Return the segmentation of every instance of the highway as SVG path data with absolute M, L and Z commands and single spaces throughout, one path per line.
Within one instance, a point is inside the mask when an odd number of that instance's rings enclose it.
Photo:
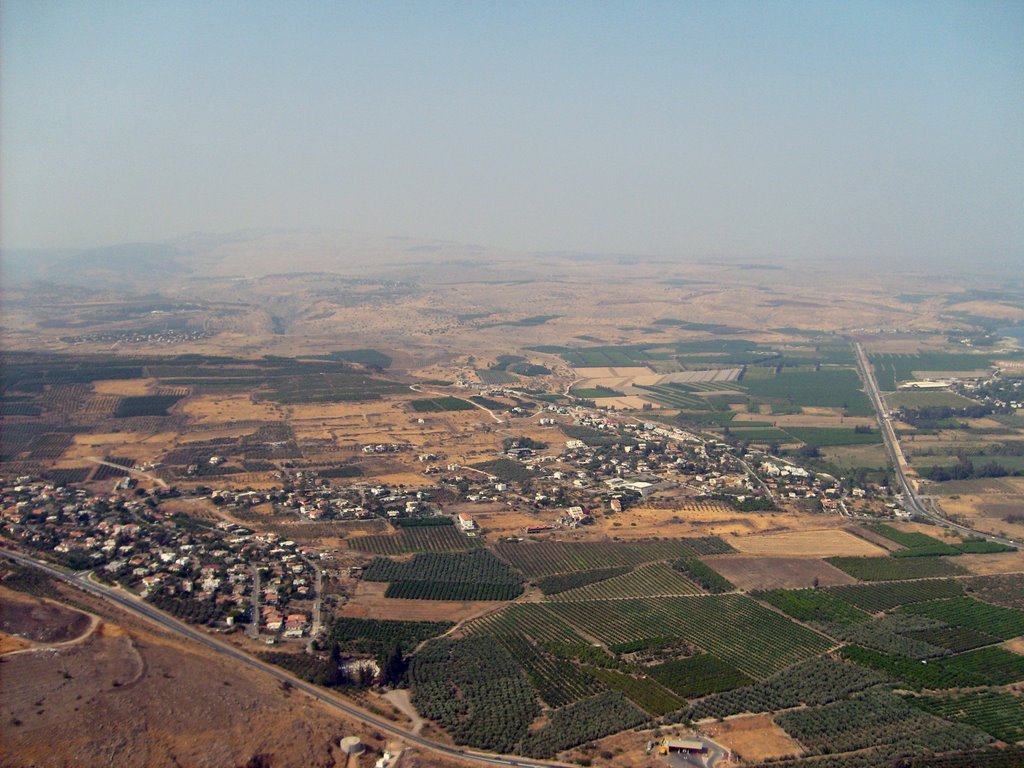
M 266 663 L 225 642 L 201 632 L 121 590 L 102 585 L 89 579 L 90 572 L 70 573 L 25 555 L 0 548 L 0 555 L 27 567 L 34 568 L 121 608 L 168 631 L 191 640 L 232 660 L 265 673 L 311 696 L 330 707 L 369 726 L 401 739 L 406 742 L 446 756 L 484 765 L 521 766 L 529 768 L 572 768 L 571 764 L 533 760 L 525 757 L 487 754 L 445 745 L 410 732 L 349 702 L 336 694 L 308 683 L 275 666 Z
M 932 510 L 922 504 L 906 474 L 905 468 L 907 463 L 891 420 L 888 415 L 867 356 L 860 342 L 855 342 L 854 346 L 858 364 L 867 393 L 876 412 L 889 460 L 895 472 L 903 497 L 905 510 L 919 517 L 930 519 L 937 523 L 964 534 L 1011 546 L 1021 546 L 1020 542 L 990 534 L 984 533 L 948 520 L 936 512 L 932 503 Z

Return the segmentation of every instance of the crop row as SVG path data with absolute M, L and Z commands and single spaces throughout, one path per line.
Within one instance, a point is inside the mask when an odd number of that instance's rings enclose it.
M 702 561 L 694 558 L 682 558 L 672 563 L 672 567 L 684 575 L 707 592 L 716 593 L 722 593 L 735 590 L 735 586 L 726 578 Z
M 601 689 L 592 676 L 583 672 L 575 665 L 553 657 L 537 647 L 521 634 L 510 634 L 500 637 L 499 641 L 525 671 L 531 683 L 545 703 L 552 707 L 560 707 L 599 693 Z
M 930 661 L 926 664 L 908 659 L 878 652 L 856 646 L 847 646 L 840 651 L 844 657 L 859 664 L 874 668 L 901 680 L 914 689 L 938 689 L 992 685 L 1005 685 L 1024 680 L 1024 657 L 997 647 L 988 647 L 948 657 Z
M 744 712 L 770 712 L 802 705 L 818 706 L 842 699 L 885 681 L 885 676 L 874 670 L 826 657 L 819 657 L 787 669 L 764 681 L 740 688 L 708 696 L 693 704 L 683 715 L 688 719 L 722 718 Z
M 523 592 L 521 584 L 435 581 L 420 580 L 412 581 L 399 581 L 390 582 L 385 592 L 386 598 L 405 599 L 463 601 L 498 601 L 513 600 Z
M 660 560 L 673 561 L 686 557 L 693 557 L 706 554 L 721 554 L 733 551 L 732 547 L 717 536 L 686 539 L 642 541 L 629 543 L 611 542 L 570 542 L 504 543 L 498 544 L 495 550 L 498 555 L 531 578 L 576 571 L 639 565 Z
M 1009 693 L 1002 692 L 982 691 L 958 696 L 932 696 L 910 697 L 907 700 L 910 704 L 934 715 L 945 719 L 969 724 L 982 730 L 1000 740 L 1011 744 L 1024 739 L 1024 699 Z
M 685 705 L 685 700 L 664 687 L 653 678 L 642 675 L 636 676 L 612 670 L 591 667 L 586 671 L 610 689 L 620 692 L 640 708 L 653 715 L 660 716 L 679 709 Z
M 600 600 L 673 595 L 686 595 L 700 593 L 699 588 L 666 563 L 658 562 L 646 566 L 642 566 L 631 572 L 550 596 L 548 600 L 559 601 L 575 601 Z
M 469 553 L 424 553 L 415 555 L 411 561 L 401 562 L 378 557 L 366 568 L 363 578 L 368 581 L 424 581 L 454 583 L 480 583 L 520 585 L 522 579 L 503 562 L 484 549 L 479 549 Z
M 836 596 L 824 590 L 809 589 L 791 590 L 777 589 L 769 591 L 753 593 L 753 596 L 771 604 L 797 620 L 805 622 L 831 622 L 843 624 L 865 622 L 870 620 L 870 616 Z
M 965 570 L 948 559 L 936 557 L 895 558 L 889 557 L 830 557 L 826 561 L 862 581 L 887 581 L 939 577 L 966 574 Z
M 967 597 L 960 597 L 951 599 L 922 603 L 905 607 L 902 611 L 938 620 L 950 625 L 980 632 L 1005 640 L 1024 634 L 1024 611 L 992 605 Z
M 571 747 L 639 725 L 648 719 L 646 715 L 628 702 L 620 693 L 607 692 L 551 712 L 548 723 L 540 729 L 530 732 L 521 742 L 520 753 L 535 758 L 547 758 Z
M 869 612 L 877 612 L 891 609 L 898 606 L 937 599 L 955 597 L 963 594 L 963 585 L 960 580 L 948 579 L 929 579 L 931 580 L 895 582 L 880 584 L 862 584 L 831 587 L 827 591 L 850 604 Z
M 419 643 L 432 637 L 442 634 L 453 626 L 449 622 L 403 621 L 339 617 L 331 624 L 328 642 L 338 644 L 343 652 L 381 655 L 390 652 L 397 644 L 407 654 L 416 648 Z
M 934 718 L 887 691 L 872 691 L 860 698 L 837 702 L 821 707 L 787 712 L 777 717 L 776 722 L 791 735 L 798 739 L 811 753 L 845 752 L 892 744 L 902 748 L 950 751 L 981 746 L 991 741 L 987 734 L 967 726 L 957 726 Z
M 516 603 L 505 608 L 501 611 L 469 622 L 465 627 L 467 634 L 474 633 L 494 635 L 499 637 L 520 634 L 543 643 L 581 644 L 587 645 L 586 641 L 569 627 L 564 620 L 550 612 L 545 605 L 535 603 Z
M 753 678 L 764 678 L 788 666 L 825 652 L 834 644 L 830 640 L 783 617 L 745 596 L 736 595 L 700 596 L 632 600 L 550 603 L 551 611 L 609 645 L 653 638 L 676 638 L 713 652 Z
M 572 590 L 628 573 L 631 569 L 627 566 L 623 567 L 579 571 L 545 577 L 538 580 L 537 585 L 545 595 L 551 595 Z
M 478 541 L 468 538 L 450 526 L 429 526 L 404 528 L 396 534 L 374 535 L 350 538 L 347 542 L 349 549 L 381 555 L 398 555 L 410 552 L 429 552 L 462 551 L 474 549 L 479 546 Z
M 649 668 L 650 674 L 668 688 L 685 697 L 700 697 L 752 684 L 754 680 L 711 654 L 702 653 L 688 658 L 670 660 Z

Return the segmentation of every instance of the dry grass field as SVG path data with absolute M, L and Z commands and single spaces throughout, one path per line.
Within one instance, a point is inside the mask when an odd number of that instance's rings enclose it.
M 797 557 L 820 558 L 838 556 L 884 556 L 887 552 L 882 548 L 842 530 L 834 529 L 808 530 L 803 530 L 763 535 L 741 537 L 730 539 L 730 543 L 743 554 L 764 557 Z
M 372 734 L 342 719 L 299 692 L 284 692 L 278 682 L 262 674 L 210 655 L 204 650 L 150 629 L 133 618 L 98 603 L 95 609 L 105 617 L 99 631 L 78 644 L 59 646 L 45 652 L 26 652 L 5 656 L 0 681 L 0 740 L 4 745 L 3 765 L 63 768 L 74 765 L 156 768 L 187 765 L 198 768 L 246 765 L 256 755 L 265 755 L 275 768 L 338 765 L 331 742 L 344 734 L 358 733 L 373 746 Z
M 928 488 L 929 492 L 941 491 L 943 495 L 939 499 L 939 505 L 945 514 L 964 521 L 968 525 L 980 531 L 1011 536 L 1017 539 L 1024 538 L 1024 522 L 1012 522 L 1008 520 L 1024 514 L 1024 478 L 1002 478 L 997 480 L 976 480 L 942 484 L 937 488 L 933 485 Z
M 1003 573 L 1024 573 L 1024 551 L 990 554 L 976 554 L 962 555 L 956 558 L 956 563 L 974 574 L 981 575 L 989 575 Z
M 775 724 L 770 715 L 757 715 L 731 718 L 721 722 L 701 727 L 714 739 L 731 750 L 736 757 L 749 762 L 757 762 L 785 757 L 802 755 L 804 751 L 798 742 L 791 738 L 782 728 Z
M 815 578 L 820 587 L 856 583 L 856 579 L 823 560 L 804 557 L 752 557 L 741 555 L 727 555 L 702 558 L 713 568 L 742 590 L 748 591 L 760 589 L 793 588 L 812 588 L 815 584 Z
M 762 513 L 741 513 L 720 502 L 685 502 L 679 506 L 674 505 L 666 509 L 640 506 L 629 508 L 623 512 L 597 517 L 592 530 L 601 534 L 623 539 L 645 539 L 653 537 L 675 537 L 708 535 L 743 536 L 764 531 L 775 531 L 813 524 L 808 516 L 786 512 Z

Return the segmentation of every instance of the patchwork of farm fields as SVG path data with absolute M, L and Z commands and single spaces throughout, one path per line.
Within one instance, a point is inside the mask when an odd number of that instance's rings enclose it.
M 470 539 L 450 525 L 443 526 L 423 526 L 403 528 L 397 534 L 372 535 L 349 538 L 346 542 L 349 548 L 358 551 L 381 555 L 397 555 L 413 552 L 437 552 L 470 550 L 480 547 L 479 539 Z
M 714 652 L 719 657 L 752 677 L 764 678 L 790 665 L 822 653 L 834 646 L 833 641 L 784 618 L 747 597 L 739 595 L 719 595 L 606 601 L 550 603 L 550 608 L 555 615 L 612 647 L 641 640 L 668 637 L 678 638 Z
M 699 587 L 670 566 L 661 562 L 643 566 L 629 573 L 602 580 L 596 583 L 556 593 L 547 597 L 549 601 L 577 601 L 632 598 L 637 597 L 697 594 L 701 591 Z
M 575 571 L 593 570 L 623 566 L 634 566 L 657 561 L 674 561 L 681 558 L 712 554 L 722 554 L 733 551 L 732 547 L 717 536 L 686 539 L 640 541 L 627 543 L 603 542 L 551 542 L 529 543 L 500 543 L 494 549 L 497 555 L 530 578 L 534 578 Z

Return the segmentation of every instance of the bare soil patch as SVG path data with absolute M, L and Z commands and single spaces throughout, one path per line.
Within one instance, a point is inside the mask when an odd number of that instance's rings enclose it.
M 50 644 L 67 642 L 83 636 L 92 627 L 93 619 L 89 615 L 62 605 L 53 601 L 36 598 L 21 594 L 5 588 L 0 588 L 0 631 L 38 643 Z
M 381 582 L 366 582 L 360 581 L 357 585 L 353 595 L 340 611 L 341 615 L 350 617 L 379 619 L 458 622 L 507 604 L 500 601 L 453 601 L 396 599 L 383 597 L 388 584 Z
M 773 721 L 770 715 L 765 714 L 731 719 L 722 722 L 709 725 L 703 728 L 715 739 L 731 750 L 735 756 L 753 762 L 804 754 L 801 746 Z
M 344 720 L 301 693 L 285 691 L 277 681 L 183 641 L 146 628 L 137 620 L 100 604 L 96 610 L 125 617 L 124 628 L 108 623 L 82 643 L 57 647 L 45 653 L 24 653 L 6 657 L 0 677 L 0 740 L 4 745 L 3 765 L 54 768 L 76 765 L 157 768 L 186 765 L 201 768 L 246 765 L 255 755 L 265 755 L 274 768 L 345 765 L 332 746 L 342 735 L 359 734 L 372 748 L 383 746 L 356 723 Z
M 854 578 L 823 560 L 800 557 L 757 557 L 738 555 L 726 555 L 702 558 L 713 568 L 742 590 L 786 588 L 812 588 L 817 578 L 819 586 L 828 586 L 857 583 Z
M 762 535 L 753 535 L 730 540 L 731 544 L 742 553 L 751 555 L 785 557 L 814 557 L 819 558 L 837 556 L 883 556 L 888 553 L 883 548 L 838 529 L 826 529 L 822 530 L 804 530 Z
M 891 552 L 898 551 L 906 548 L 903 546 L 879 534 L 859 526 L 850 530 L 850 532 L 875 544 Z
M 1002 644 L 1003 647 L 1012 652 L 1022 655 L 1024 655 L 1024 637 L 1019 638 L 1015 638 L 1007 641 Z

